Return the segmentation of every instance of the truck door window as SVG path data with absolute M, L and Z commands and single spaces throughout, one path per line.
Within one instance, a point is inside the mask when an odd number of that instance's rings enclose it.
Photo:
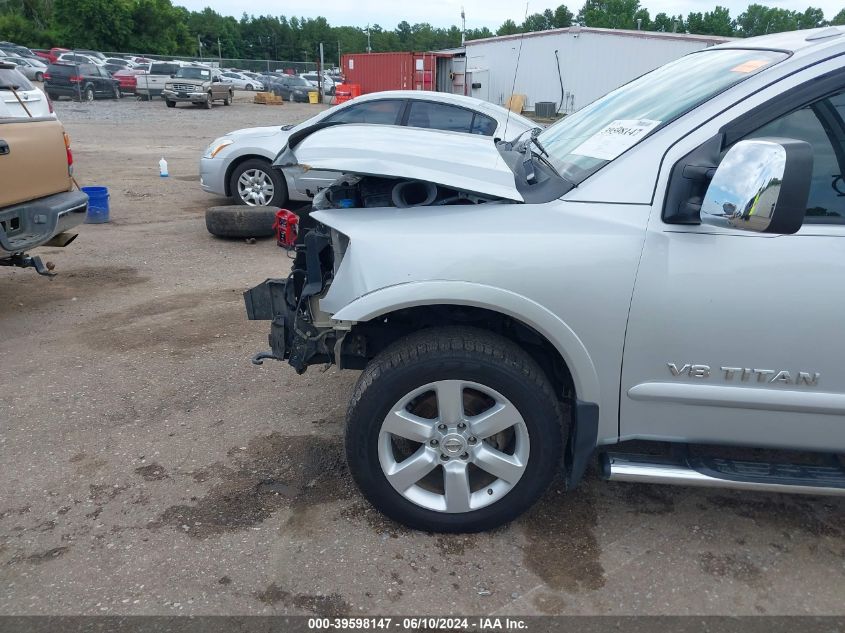
M 845 149 L 845 127 L 842 116 L 845 112 L 845 93 L 840 93 L 794 111 L 770 122 L 745 137 L 747 139 L 766 137 L 781 137 L 807 141 L 813 148 L 813 165 L 812 180 L 805 219 L 807 224 L 845 224 Z

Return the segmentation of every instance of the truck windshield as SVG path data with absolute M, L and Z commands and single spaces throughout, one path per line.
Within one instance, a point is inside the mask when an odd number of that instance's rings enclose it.
M 690 54 L 650 72 L 611 92 L 542 132 L 539 137 L 557 171 L 568 181 L 579 184 L 593 173 L 653 132 L 723 91 L 787 57 L 786 53 L 762 50 L 716 49 Z
M 175 77 L 178 78 L 192 79 L 207 80 L 211 78 L 211 72 L 206 69 L 191 67 L 182 67 L 176 72 Z

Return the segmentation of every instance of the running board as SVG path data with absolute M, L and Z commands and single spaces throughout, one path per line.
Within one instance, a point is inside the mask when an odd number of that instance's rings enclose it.
M 845 469 L 836 464 L 826 466 L 743 461 L 720 458 L 698 458 L 686 457 L 676 461 L 656 456 L 605 453 L 602 457 L 602 474 L 605 479 L 612 481 L 651 483 L 787 493 L 838 496 L 845 496 Z

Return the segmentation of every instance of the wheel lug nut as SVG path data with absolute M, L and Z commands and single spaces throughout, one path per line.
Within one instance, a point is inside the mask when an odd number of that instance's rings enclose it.
M 449 456 L 445 454 L 441 454 L 440 458 L 441 458 L 442 461 L 447 461 L 449 460 Z
M 469 444 L 474 444 L 477 442 L 477 438 L 473 436 L 471 436 L 467 440 Z
M 430 441 L 430 446 L 435 447 L 437 447 L 439 444 L 438 440 L 434 439 Z
M 465 452 L 464 453 L 460 455 L 461 459 L 465 460 L 469 458 L 469 454 Z
M 442 423 L 437 425 L 437 429 L 441 431 L 445 431 L 447 429 L 447 425 Z
M 458 423 L 457 428 L 461 430 L 465 429 L 466 428 L 466 424 L 462 422 L 460 423 Z

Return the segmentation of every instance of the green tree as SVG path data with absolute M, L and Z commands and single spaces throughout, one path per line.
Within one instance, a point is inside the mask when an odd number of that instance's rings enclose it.
M 411 36 L 411 26 L 408 22 L 403 20 L 397 25 L 396 32 L 398 38 L 400 42 L 404 44 L 409 43 Z
M 546 15 L 540 13 L 536 13 L 526 17 L 525 21 L 524 21 L 520 30 L 523 32 L 533 32 L 545 30 L 551 28 L 551 24 Z
M 575 15 L 567 8 L 567 6 L 562 4 L 556 8 L 553 15 L 552 24 L 555 28 L 563 28 L 571 26 Z
M 589 27 L 627 29 L 636 29 L 635 15 L 640 8 L 639 0 L 587 0 L 578 15 L 578 21 Z
M 500 36 L 505 35 L 510 35 L 515 34 L 520 32 L 519 29 L 513 20 L 508 19 L 497 29 L 496 34 Z
M 826 25 L 824 14 L 821 8 L 808 7 L 805 11 L 797 15 L 797 27 L 801 29 L 808 29 L 821 27 Z
M 695 33 L 722 36 L 730 36 L 734 34 L 735 26 L 728 9 L 720 6 L 716 6 L 713 11 L 703 13 L 702 27 L 700 31 L 695 31 L 688 27 L 689 33 Z
M 845 25 L 845 9 L 842 9 L 831 19 L 830 24 L 835 25 Z
M 125 50 L 131 37 L 132 29 L 131 15 L 133 6 L 130 0 L 53 0 L 53 19 L 57 32 L 67 47 L 88 48 L 106 51 L 118 51 Z

